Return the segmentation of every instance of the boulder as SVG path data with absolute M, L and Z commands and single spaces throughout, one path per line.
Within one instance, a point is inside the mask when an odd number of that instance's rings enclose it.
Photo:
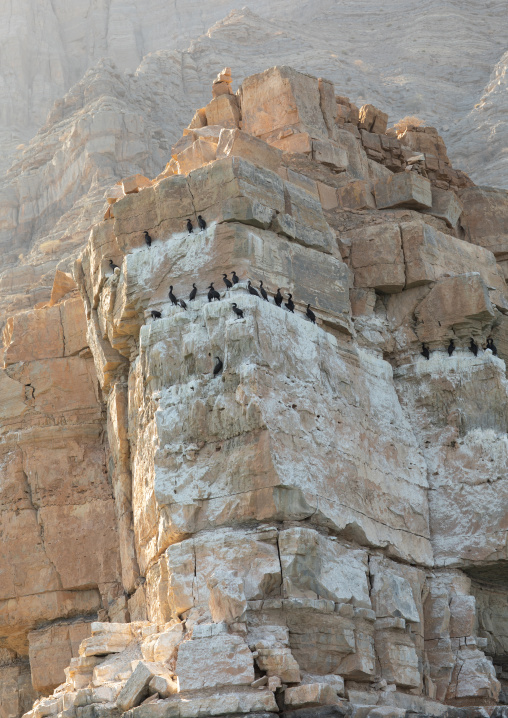
M 415 314 L 417 321 L 416 332 L 421 342 L 444 341 L 452 336 L 451 330 L 465 337 L 473 333 L 484 331 L 492 323 L 495 313 L 486 285 L 478 273 L 472 273 L 453 277 L 445 277 L 439 280 L 415 310 Z
M 226 94 L 222 94 L 213 98 L 211 102 L 204 108 L 206 116 L 206 125 L 219 125 L 225 128 L 238 128 L 240 120 L 240 111 L 236 95 Z
M 203 166 L 215 160 L 216 156 L 216 151 L 217 145 L 209 142 L 199 137 L 188 147 L 177 154 L 176 159 L 179 165 L 180 174 L 186 174 L 193 170 Z
M 337 189 L 337 199 L 339 207 L 343 209 L 355 209 L 359 210 L 366 209 L 375 209 L 376 206 L 371 187 L 371 183 L 364 180 L 355 180 L 348 183 L 342 187 Z
M 432 207 L 432 201 L 431 184 L 429 180 L 415 172 L 400 172 L 383 179 L 378 180 L 374 186 L 374 191 L 377 209 L 384 209 L 396 207 L 405 207 L 415 209 L 424 209 Z
M 422 210 L 422 213 L 429 214 L 445 221 L 448 227 L 452 228 L 456 227 L 463 211 L 464 205 L 455 192 L 438 188 L 433 185 L 431 188 L 432 198 L 432 204 L 431 208 Z
M 250 685 L 254 679 L 254 673 L 253 656 L 244 640 L 238 635 L 221 634 L 213 637 L 187 641 L 180 645 L 176 667 L 179 682 L 180 690 L 194 690 L 232 685 Z
M 469 242 L 483 247 L 493 252 L 499 262 L 508 259 L 508 194 L 506 190 L 487 187 L 475 187 L 465 188 L 459 192 L 459 198 L 463 205 L 463 211 L 460 222 L 465 232 L 465 239 Z
M 370 132 L 382 134 L 386 133 L 388 119 L 388 115 L 371 104 L 366 104 L 361 107 L 359 111 L 359 128 L 364 129 Z
M 306 133 L 316 139 L 328 139 L 328 131 L 320 104 L 320 93 L 318 79 L 297 71 L 289 67 L 277 66 L 259 74 L 253 75 L 244 80 L 240 89 L 243 130 L 257 137 L 261 137 L 270 143 L 282 139 L 283 134 Z
M 354 287 L 359 288 L 372 288 L 387 293 L 401 292 L 406 283 L 404 260 L 400 230 L 398 225 L 394 223 L 383 223 L 365 227 L 341 236 L 341 241 L 350 244 L 350 263 L 354 273 Z
M 333 705 L 338 703 L 337 694 L 331 685 L 317 682 L 293 687 L 286 689 L 284 695 L 285 701 L 285 705 L 294 708 L 298 708 L 313 705 Z
M 125 195 L 134 193 L 138 193 L 140 190 L 151 186 L 152 182 L 146 177 L 140 174 L 136 174 L 126 178 L 122 180 L 122 188 Z M 119 197 L 115 198 L 119 200 Z
M 229 156 L 238 156 L 254 164 L 265 168 L 275 172 L 280 168 L 281 164 L 282 155 L 281 151 L 258 138 L 238 129 L 223 129 L 221 133 L 217 149 L 217 159 Z

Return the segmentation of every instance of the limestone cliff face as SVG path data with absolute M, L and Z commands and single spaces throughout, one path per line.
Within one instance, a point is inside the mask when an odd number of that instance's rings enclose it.
M 407 711 L 439 716 L 460 706 L 502 716 L 507 661 L 505 600 L 507 443 L 507 192 L 477 186 L 450 163 L 443 140 L 433 127 L 387 131 L 387 115 L 372 105 L 358 107 L 327 81 L 281 66 L 246 78 L 235 95 L 227 69 L 214 81 L 212 97 L 172 146 L 167 167 L 153 180 L 141 175 L 132 149 L 116 144 L 121 101 L 83 93 L 81 122 L 90 127 L 90 144 L 111 142 L 111 162 L 123 162 L 131 175 L 116 185 L 112 166 L 103 173 L 107 201 L 70 273 L 54 269 L 62 251 L 68 265 L 82 234 L 60 242 L 40 281 L 53 284 L 50 299 L 22 312 L 19 298 L 4 300 L 15 311 L 5 324 L 2 375 L 2 566 L 0 704 L 5 715 L 19 715 L 40 694 L 28 717 L 188 716 L 251 714 L 405 716 Z M 146 118 L 145 160 L 157 164 L 159 148 L 148 140 L 154 125 Z M 221 276 L 235 271 L 241 281 L 227 289 Z M 73 130 L 63 114 L 61 129 L 72 147 Z M 219 302 L 207 295 L 210 282 L 221 293 Z M 273 302 L 280 287 L 284 305 Z M 87 152 L 75 148 L 86 167 Z M 199 232 L 198 214 L 208 225 Z

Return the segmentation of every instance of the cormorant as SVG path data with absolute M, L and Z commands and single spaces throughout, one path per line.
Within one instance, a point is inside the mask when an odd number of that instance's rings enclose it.
M 178 303 L 178 301 L 176 297 L 173 293 L 173 285 L 171 285 L 169 289 L 169 295 L 168 293 L 169 298 L 171 301 L 172 305 L 175 305 L 175 307 Z
M 259 294 L 255 288 L 251 286 L 251 282 L 249 279 L 248 284 L 248 290 L 251 295 L 259 297 Z
M 493 355 L 497 356 L 497 348 L 494 344 L 492 337 L 489 337 L 487 340 L 487 348 L 491 350 Z
M 146 230 L 144 233 L 145 242 L 148 247 L 150 247 L 152 243 L 152 239 L 148 232 Z
M 237 307 L 237 303 L 233 303 L 232 306 L 234 312 L 237 318 L 244 318 L 243 311 Z
M 316 322 L 316 318 L 314 313 L 310 308 L 310 304 L 307 305 L 306 315 L 310 320 L 311 322 L 315 324 Z
M 162 313 L 156 310 L 151 310 L 151 317 L 154 319 L 158 319 L 162 317 Z
M 278 288 L 277 291 L 276 295 L 274 295 L 274 300 L 275 304 L 279 307 L 281 307 L 283 300 L 283 296 L 281 293 L 280 288 Z
M 227 278 L 227 274 L 225 273 L 223 273 L 223 280 L 225 285 L 228 290 L 233 286 L 232 282 Z
M 263 286 L 263 281 L 260 281 L 259 292 L 260 290 L 261 295 L 265 301 L 268 301 L 268 296 L 266 291 Z
M 209 285 L 208 300 L 210 302 L 215 299 L 220 301 L 220 296 L 219 292 L 216 291 L 213 286 L 213 282 Z
M 205 230 L 207 226 L 206 222 L 202 217 L 201 215 L 198 215 L 198 224 L 201 231 Z
M 195 283 L 192 284 L 193 288 L 190 293 L 189 297 L 189 301 L 191 301 L 195 299 L 197 292 L 197 288 Z
M 236 276 L 236 271 L 234 271 L 230 274 L 232 274 L 232 280 L 233 284 L 237 284 L 239 283 L 239 279 L 237 275 Z
M 193 233 L 193 227 L 192 223 L 190 219 L 188 219 L 187 222 L 187 229 L 189 233 Z
M 187 310 L 187 305 L 183 299 L 179 299 L 178 301 L 180 306 L 185 310 Z
M 477 356 L 479 347 L 478 346 L 472 337 L 470 340 L 469 350 L 473 353 L 475 357 Z
M 454 341 L 455 340 L 451 339 L 447 349 L 449 356 L 451 357 L 455 349 Z
M 219 357 L 215 357 L 216 361 L 217 359 L 217 363 L 215 366 L 213 371 L 213 375 L 216 376 L 222 371 L 223 367 L 223 363 Z
M 427 344 L 422 344 L 422 348 L 421 355 L 427 360 L 429 360 L 430 356 L 430 352 Z
M 294 313 L 294 309 L 295 305 L 292 299 L 292 294 L 288 293 L 288 301 L 289 302 L 285 303 L 286 308 L 292 313 Z
M 113 271 L 113 273 L 116 268 L 119 268 L 119 266 L 114 263 L 113 260 L 110 259 L 109 261 L 110 267 Z

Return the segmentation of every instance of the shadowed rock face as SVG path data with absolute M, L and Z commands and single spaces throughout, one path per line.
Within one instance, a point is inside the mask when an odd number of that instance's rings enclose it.
M 28 718 L 63 714 L 61 718 L 142 713 L 197 718 L 204 715 L 306 711 L 349 715 L 360 706 L 399 717 L 405 710 L 440 716 L 448 706 L 495 706 L 504 685 L 506 619 L 502 594 L 506 547 L 507 386 L 505 365 L 508 298 L 501 251 L 502 229 L 493 219 L 487 227 L 475 213 L 504 212 L 504 195 L 478 188 L 451 164 L 434 128 L 413 128 L 398 137 L 386 129 L 386 114 L 371 105 L 358 108 L 327 82 L 285 66 L 251 76 L 234 95 L 228 67 L 216 78 L 212 102 L 197 111 L 163 171 L 153 180 L 137 171 L 107 189 L 104 220 L 93 225 L 70 275 L 59 269 L 47 301 L 5 319 L 0 424 L 3 434 L 2 537 L 8 549 L 0 566 L 4 596 L 0 604 L 0 650 L 9 692 L 0 693 L 0 707 L 16 716 L 38 692 L 50 694 L 35 704 Z M 248 280 L 258 291 L 262 280 L 269 301 L 248 292 Z M 228 290 L 221 277 L 235 272 L 241 280 Z M 278 287 L 284 296 L 281 308 L 272 299 Z M 207 294 L 211 282 L 219 292 L 219 302 Z M 484 348 L 492 336 L 498 352 Z M 310 304 L 316 324 L 304 313 Z

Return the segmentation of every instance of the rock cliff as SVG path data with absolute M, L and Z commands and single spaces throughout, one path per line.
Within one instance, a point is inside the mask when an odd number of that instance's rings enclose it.
M 142 88 L 104 62 L 95 82 L 79 84 L 61 107 L 58 142 L 53 120 L 46 133 L 62 163 L 82 167 L 80 192 L 101 203 L 103 219 L 86 231 L 95 210 L 84 200 L 75 235 L 55 232 L 50 245 L 33 242 L 34 231 L 47 232 L 52 220 L 31 213 L 28 163 L 16 180 L 26 188 L 20 247 L 12 247 L 10 285 L 3 285 L 2 431 L 0 657 L 0 711 L 6 716 L 77 718 L 151 718 L 251 714 L 292 718 L 404 718 L 414 713 L 455 718 L 504 717 L 508 671 L 506 566 L 508 288 L 508 192 L 476 185 L 450 161 L 442 138 L 434 127 L 388 128 L 388 114 L 369 103 L 359 107 L 329 81 L 281 65 L 246 78 L 234 94 L 229 68 L 214 80 L 211 101 L 199 108 L 181 137 L 154 136 L 157 117 L 130 117 L 121 97 Z M 25 245 L 38 258 L 28 300 L 15 282 Z M 46 199 L 66 212 L 68 190 L 61 184 Z M 86 147 L 73 145 L 77 106 L 80 124 L 90 136 Z M 121 140 L 130 125 L 146 134 L 141 146 Z M 87 174 L 95 150 L 103 157 L 102 172 Z M 54 171 L 39 157 L 32 173 Z M 171 159 L 158 175 L 166 142 Z M 235 273 L 240 280 L 230 287 L 221 277 Z M 140 156 L 154 171 L 143 176 Z M 123 181 L 115 183 L 118 167 L 126 170 Z

